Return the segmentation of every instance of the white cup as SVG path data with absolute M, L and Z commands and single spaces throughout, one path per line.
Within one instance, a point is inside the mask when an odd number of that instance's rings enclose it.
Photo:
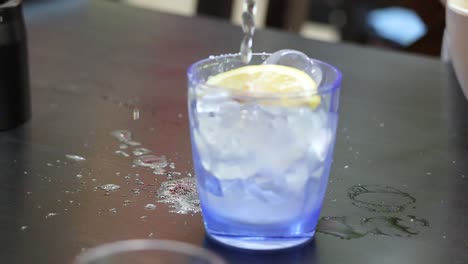
M 449 38 L 448 42 L 450 57 L 454 67 L 456 75 L 466 97 L 468 98 L 468 0 L 447 0 L 446 17 L 446 24 Z

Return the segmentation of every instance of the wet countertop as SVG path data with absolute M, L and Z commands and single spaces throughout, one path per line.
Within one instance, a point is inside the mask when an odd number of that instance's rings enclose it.
M 270 52 L 284 48 L 296 49 L 338 66 L 345 76 L 341 98 L 340 121 L 332 173 L 317 235 L 312 242 L 300 248 L 272 253 L 253 253 L 226 248 L 206 239 L 194 189 L 186 104 L 186 69 L 194 61 L 215 54 L 237 52 L 242 32 L 239 28 L 218 20 L 182 17 L 133 8 L 110 1 L 36 1 L 26 7 L 32 80 L 33 119 L 15 130 L 0 132 L 0 263 L 68 263 L 82 250 L 110 241 L 134 238 L 160 238 L 184 241 L 213 250 L 233 263 L 468 263 L 468 204 L 467 200 L 468 180 L 468 106 L 450 67 L 436 59 L 342 44 L 331 44 L 302 39 L 296 35 L 274 31 L 259 31 L 255 38 L 254 50 Z

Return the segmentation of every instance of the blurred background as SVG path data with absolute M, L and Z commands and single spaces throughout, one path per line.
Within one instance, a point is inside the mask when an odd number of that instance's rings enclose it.
M 442 40 L 445 22 L 445 10 L 439 0 L 257 0 L 257 24 L 259 28 L 268 27 L 293 32 L 308 38 L 331 42 L 338 42 L 343 41 L 416 53 L 432 56 L 440 56 Z M 105 1 L 113 1 L 122 4 L 157 10 L 165 12 L 187 16 L 211 16 L 231 21 L 235 24 L 239 24 L 244 0 L 101 0 Z M 25 0 L 26 4 L 30 2 L 39 2 L 43 0 Z

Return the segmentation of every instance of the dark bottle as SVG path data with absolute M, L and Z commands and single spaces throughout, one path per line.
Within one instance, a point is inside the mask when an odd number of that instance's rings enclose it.
M 31 115 L 28 62 L 26 34 L 22 8 L 21 0 L 0 0 L 0 130 L 4 130 L 16 127 L 29 119 Z

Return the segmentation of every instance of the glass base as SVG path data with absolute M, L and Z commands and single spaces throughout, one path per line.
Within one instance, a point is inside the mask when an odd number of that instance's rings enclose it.
M 250 250 L 264 250 L 264 251 L 285 249 L 297 246 L 305 243 L 311 240 L 316 232 L 312 232 L 309 236 L 305 237 L 289 238 L 270 238 L 260 237 L 262 238 L 224 236 L 209 234 L 211 238 L 218 242 L 232 247 Z

